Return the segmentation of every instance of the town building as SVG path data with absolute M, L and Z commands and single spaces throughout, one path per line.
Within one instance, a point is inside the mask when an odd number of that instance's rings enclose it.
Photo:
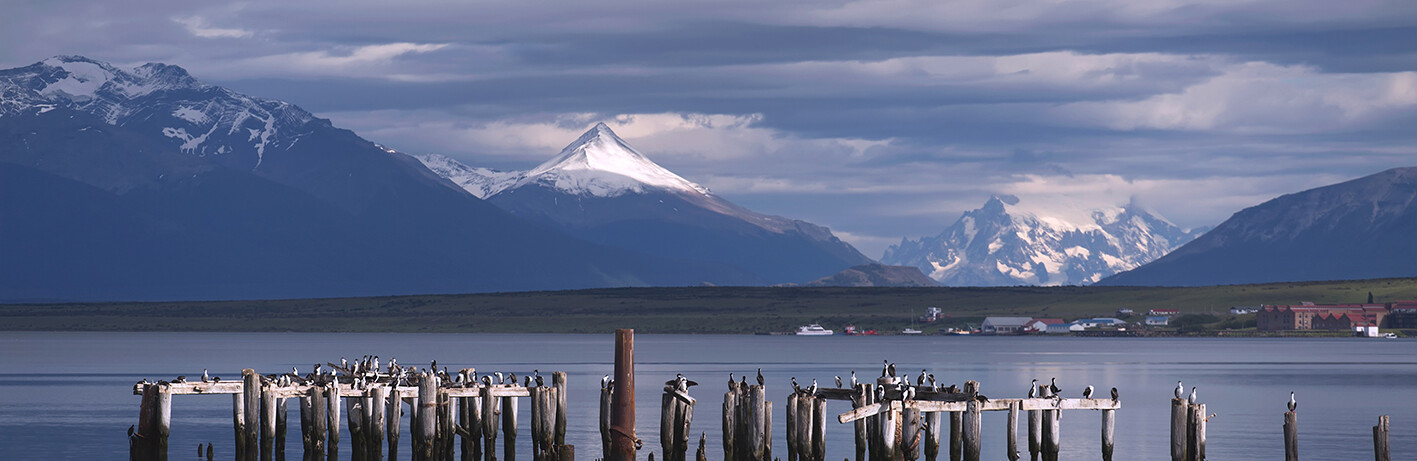
M 1148 311 L 1148 316 L 1174 316 L 1179 315 L 1179 309 L 1152 309 Z
M 1256 313 L 1260 310 L 1262 306 L 1235 306 L 1229 309 L 1230 314 L 1235 315 L 1242 315 Z
M 981 326 L 981 333 L 986 334 L 999 334 L 1001 335 L 1022 333 L 1026 324 L 1033 320 L 1031 317 L 987 317 Z
M 1054 319 L 1034 318 L 1030 322 L 1026 323 L 1022 331 L 1024 333 L 1046 333 L 1049 326 L 1066 323 L 1061 319 L 1052 318 Z
M 1300 305 L 1265 305 L 1257 313 L 1257 330 L 1265 331 L 1312 330 L 1316 329 L 1327 330 L 1350 330 L 1357 326 L 1366 325 L 1381 326 L 1389 311 L 1389 306 L 1381 304 L 1348 304 L 1320 305 L 1307 303 Z
M 1085 328 L 1112 327 L 1118 327 L 1125 326 L 1127 322 L 1114 318 L 1089 318 L 1075 320 L 1074 323 L 1081 325 Z
M 1388 316 L 1388 327 L 1400 329 L 1417 329 L 1417 301 L 1398 301 L 1389 304 L 1390 308 Z
M 1147 316 L 1145 319 L 1145 325 L 1152 326 L 1164 326 L 1168 325 L 1170 317 L 1166 316 Z
M 1075 322 L 1068 323 L 1063 323 L 1051 325 L 1048 326 L 1046 332 L 1049 334 L 1061 334 L 1084 331 L 1085 327 Z

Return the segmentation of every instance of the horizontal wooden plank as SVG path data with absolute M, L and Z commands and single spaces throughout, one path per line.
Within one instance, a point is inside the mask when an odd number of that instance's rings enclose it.
M 1116 410 L 1121 408 L 1120 402 L 1109 399 L 1066 399 L 1036 398 L 1034 399 L 989 399 L 981 405 L 980 411 L 1008 411 L 1012 404 L 1019 403 L 1022 410 Z M 913 408 L 923 413 L 934 412 L 965 412 L 967 407 L 967 401 L 933 401 L 913 400 L 904 403 L 903 408 Z M 880 410 L 880 404 L 870 404 L 839 415 L 838 422 L 845 423 L 878 414 Z M 893 406 L 900 406 L 902 402 L 892 401 Z
M 170 383 L 171 395 L 200 395 L 217 394 L 224 395 L 242 393 L 242 383 L 239 381 Z M 270 391 L 278 398 L 302 397 L 308 394 L 313 385 L 299 385 L 272 387 Z M 492 397 L 530 397 L 530 391 L 523 386 L 497 385 L 492 387 Z M 348 383 L 340 383 L 340 396 L 352 397 L 356 396 L 361 397 L 368 395 L 373 387 L 388 387 L 388 384 L 373 384 L 364 389 L 356 390 Z M 443 389 L 452 397 L 479 397 L 482 385 L 474 387 L 451 387 Z M 402 386 L 392 390 L 389 394 L 405 398 L 417 396 L 417 388 L 412 386 Z M 134 384 L 134 395 L 142 395 L 143 384 Z

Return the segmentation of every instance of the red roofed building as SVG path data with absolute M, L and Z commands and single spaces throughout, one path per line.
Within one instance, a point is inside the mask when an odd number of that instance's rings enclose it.
M 1373 304 L 1352 304 L 1320 305 L 1307 304 L 1298 306 L 1290 305 L 1264 305 L 1257 314 L 1257 329 L 1263 331 L 1303 330 L 1318 329 L 1350 329 L 1355 326 L 1380 326 L 1389 312 L 1389 305 Z
M 1046 333 L 1048 325 L 1060 325 L 1066 323 L 1061 319 L 1049 319 L 1035 318 L 1024 325 L 1022 332 L 1027 333 Z

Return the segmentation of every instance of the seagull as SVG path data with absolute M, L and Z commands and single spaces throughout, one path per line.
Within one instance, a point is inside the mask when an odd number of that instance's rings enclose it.
M 210 382 L 210 377 L 207 369 L 204 369 L 203 372 L 201 379 L 202 382 Z
M 1083 398 L 1086 399 L 1091 399 L 1094 389 L 1093 385 L 1088 385 L 1083 392 Z
M 1056 377 L 1052 377 L 1050 381 L 1050 390 L 1055 396 L 1061 393 L 1061 389 L 1056 386 Z
M 1181 381 L 1179 379 L 1177 385 L 1174 391 L 1174 398 L 1178 399 L 1182 397 L 1182 393 L 1184 392 L 1184 388 Z
M 1196 403 L 1197 397 L 1196 387 L 1192 387 L 1191 391 L 1188 397 L 1188 403 L 1193 405 Z
M 1114 403 L 1116 403 L 1119 399 L 1119 393 L 1117 389 L 1118 388 L 1113 387 L 1112 389 L 1111 387 L 1111 396 Z
M 761 372 L 761 367 L 757 368 L 757 374 L 756 378 L 758 383 L 758 385 L 763 386 L 765 385 L 765 381 L 763 376 Z
M 1031 383 L 1027 394 L 1030 399 L 1037 397 L 1037 380 L 1038 379 L 1034 378 Z
M 1287 404 L 1288 410 L 1291 412 L 1295 412 L 1297 405 L 1294 392 L 1291 391 L 1290 399 Z

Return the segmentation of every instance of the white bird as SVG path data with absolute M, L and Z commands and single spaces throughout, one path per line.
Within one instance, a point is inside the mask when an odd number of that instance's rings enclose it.
M 208 370 L 204 368 L 203 373 L 201 379 L 202 382 L 209 382 L 210 378 L 208 374 Z
M 1083 392 L 1083 398 L 1086 399 L 1091 399 L 1092 393 L 1093 395 L 1094 388 L 1092 385 L 1088 385 Z
M 858 381 L 855 373 L 852 369 L 850 377 L 850 381 L 852 388 L 856 388 L 858 384 Z
M 1297 405 L 1294 392 L 1291 391 L 1290 399 L 1287 404 L 1288 410 L 1291 412 L 1295 412 Z
M 1181 381 L 1179 379 L 1177 385 L 1174 391 L 1174 398 L 1180 399 L 1184 391 L 1184 388 Z
M 1197 400 L 1197 392 L 1196 387 L 1192 387 L 1191 391 L 1188 397 L 1188 403 L 1194 405 Z

